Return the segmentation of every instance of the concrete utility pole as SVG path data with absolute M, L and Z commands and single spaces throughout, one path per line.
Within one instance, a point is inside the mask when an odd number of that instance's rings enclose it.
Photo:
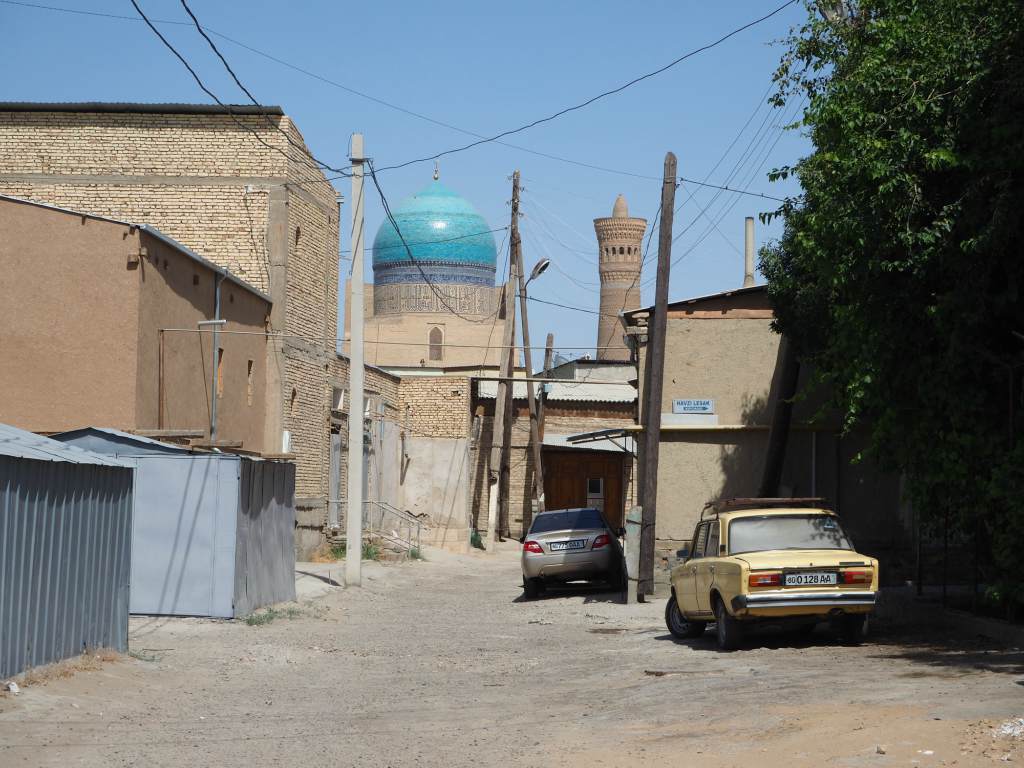
M 516 262 L 521 315 L 524 358 L 527 378 L 526 385 L 530 425 L 530 441 L 534 463 L 534 481 L 533 496 L 537 511 L 544 511 L 544 491 L 542 453 L 539 431 L 537 405 L 534 388 L 527 305 L 526 280 L 522 258 L 521 245 L 517 222 L 514 217 L 511 232 L 511 258 Z M 520 177 L 518 169 L 513 175 L 514 197 L 518 210 L 519 181 Z M 524 530 L 529 522 L 524 519 Z
M 494 415 L 492 423 L 492 444 L 489 474 L 490 488 L 488 510 L 487 552 L 494 553 L 500 510 L 507 508 L 508 499 L 502 496 L 508 485 L 508 437 L 511 431 L 510 416 L 513 392 L 511 379 L 513 372 L 515 325 L 515 303 L 513 299 L 513 292 L 518 284 L 518 262 L 514 255 L 510 257 L 510 276 L 503 290 L 502 301 L 506 316 L 501 348 L 499 354 L 500 364 Z M 513 188 L 511 220 L 511 254 L 516 253 L 515 246 L 519 239 L 518 225 L 519 211 L 519 174 L 517 170 L 513 176 Z
M 655 302 L 652 316 L 647 319 L 647 347 L 645 360 L 643 421 L 644 425 L 644 450 L 641 464 L 642 508 L 638 594 L 642 596 L 654 594 L 654 570 L 657 491 L 666 327 L 675 193 L 677 181 L 677 158 L 670 152 L 665 156 L 661 208 Z
M 345 575 L 346 586 L 361 586 L 362 526 L 364 457 L 363 453 L 364 435 L 364 366 L 363 362 L 364 308 L 363 279 L 364 257 L 364 154 L 362 134 L 356 133 L 351 136 L 350 161 L 352 165 L 352 269 L 349 294 L 350 336 L 350 375 L 349 380 L 347 501 L 346 522 L 346 552 Z
M 545 354 L 542 375 L 545 379 L 549 377 L 549 372 L 552 366 L 553 358 L 553 349 L 554 333 L 548 333 L 546 339 Z M 546 394 L 542 387 L 541 396 L 538 402 L 538 429 L 542 436 L 544 431 L 544 420 L 546 401 Z
M 754 217 L 745 217 L 745 242 L 744 265 L 744 276 L 743 287 L 746 288 L 755 286 L 754 265 L 755 250 L 754 237 Z

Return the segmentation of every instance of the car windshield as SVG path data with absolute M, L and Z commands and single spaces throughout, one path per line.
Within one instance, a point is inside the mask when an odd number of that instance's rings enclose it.
M 539 514 L 534 520 L 529 533 L 543 533 L 553 531 L 576 529 L 595 529 L 604 528 L 605 524 L 597 509 L 573 509 Z
M 768 515 L 761 517 L 744 517 L 731 521 L 729 528 L 729 554 L 759 551 L 793 549 L 827 549 L 852 550 L 853 546 L 834 516 L 822 514 L 795 514 L 791 515 Z

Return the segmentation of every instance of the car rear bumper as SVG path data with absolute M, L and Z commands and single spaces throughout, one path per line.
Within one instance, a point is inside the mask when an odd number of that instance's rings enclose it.
M 837 611 L 863 613 L 871 610 L 876 602 L 876 592 L 868 590 L 833 592 L 819 590 L 797 591 L 780 590 L 768 592 L 734 596 L 732 603 L 733 613 L 739 615 L 777 615 L 792 611 L 804 614 L 825 614 Z
M 612 562 L 612 547 L 606 547 L 599 550 L 580 553 L 570 553 L 532 554 L 522 557 L 522 571 L 525 579 L 535 578 L 565 580 L 602 577 L 608 573 Z

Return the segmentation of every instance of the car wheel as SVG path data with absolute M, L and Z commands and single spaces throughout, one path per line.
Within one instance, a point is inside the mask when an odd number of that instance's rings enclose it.
M 841 639 L 844 643 L 851 644 L 858 644 L 864 639 L 866 632 L 866 615 L 862 614 L 849 614 L 841 617 L 838 629 Z
M 676 598 L 673 594 L 667 602 L 665 612 L 665 621 L 670 634 L 679 639 L 690 639 L 698 637 L 703 634 L 706 628 L 706 622 L 688 621 L 679 609 Z
M 720 598 L 715 598 L 715 609 L 717 641 L 720 649 L 727 651 L 735 650 L 739 646 L 742 635 L 742 628 L 738 620 L 731 616 Z
M 530 600 L 536 599 L 540 594 L 542 590 L 542 586 L 539 579 L 534 578 L 524 579 L 523 591 L 525 599 Z

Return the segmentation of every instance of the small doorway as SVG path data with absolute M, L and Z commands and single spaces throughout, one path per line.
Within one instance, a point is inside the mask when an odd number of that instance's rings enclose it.
M 601 510 L 612 529 L 622 526 L 624 517 L 624 484 L 627 454 L 602 451 L 575 449 L 544 449 L 545 481 L 545 505 L 547 509 L 593 507 Z

